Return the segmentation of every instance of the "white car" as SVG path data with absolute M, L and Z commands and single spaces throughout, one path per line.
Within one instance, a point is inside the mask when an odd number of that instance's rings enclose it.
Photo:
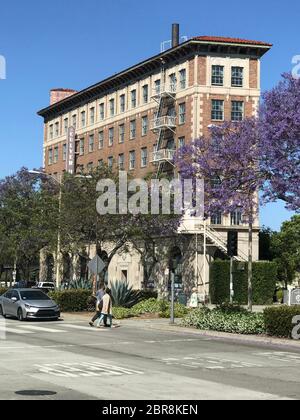
M 46 289 L 50 291 L 54 291 L 55 289 L 56 288 L 54 283 L 52 282 L 39 282 L 37 286 L 34 288 L 41 289 Z

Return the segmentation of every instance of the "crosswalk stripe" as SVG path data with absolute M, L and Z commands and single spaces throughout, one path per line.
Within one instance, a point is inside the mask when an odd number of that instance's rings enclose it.
M 29 325 L 22 325 L 22 329 L 30 330 L 35 331 L 45 332 L 50 333 L 63 333 L 67 332 L 61 329 L 57 329 L 41 327 L 37 326 Z
M 6 327 L 2 328 L 2 326 L 0 329 L 2 333 L 6 333 L 19 334 L 31 334 L 34 332 L 32 331 L 27 331 L 19 329 L 9 328 L 11 327 Z
M 98 328 L 94 328 L 85 326 L 81 326 L 70 324 L 64 324 L 63 327 L 66 328 L 71 328 L 81 330 L 98 331 L 100 330 Z M 102 328 L 101 331 L 105 331 L 109 330 L 109 328 Z

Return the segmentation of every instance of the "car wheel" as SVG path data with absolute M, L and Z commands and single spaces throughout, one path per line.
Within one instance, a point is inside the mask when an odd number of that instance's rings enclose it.
M 23 312 L 21 308 L 19 308 L 17 314 L 18 320 L 21 322 L 23 322 L 25 319 L 23 315 Z
M 6 317 L 6 315 L 5 315 L 1 304 L 0 307 L 0 316 L 4 317 L 5 319 Z

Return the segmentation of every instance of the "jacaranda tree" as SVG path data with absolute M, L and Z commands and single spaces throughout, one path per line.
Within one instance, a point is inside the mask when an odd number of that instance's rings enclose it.
M 295 78 L 289 74 L 284 74 L 281 82 L 274 88 L 263 95 L 263 101 L 260 113 L 260 138 L 261 170 L 265 177 L 264 192 L 264 202 L 282 200 L 286 203 L 287 209 L 294 211 L 299 212 L 300 208 L 300 79 Z
M 248 119 L 239 123 L 228 123 L 211 129 L 211 139 L 201 138 L 180 150 L 176 159 L 182 178 L 201 178 L 205 180 L 205 215 L 211 216 L 219 212 L 226 215 L 238 210 L 244 214 L 244 220 L 248 222 L 249 230 L 248 293 L 249 309 L 252 310 L 252 295 L 253 227 L 258 208 L 258 191 L 262 184 L 262 180 L 259 165 L 259 155 L 257 131 L 257 123 L 255 119 Z

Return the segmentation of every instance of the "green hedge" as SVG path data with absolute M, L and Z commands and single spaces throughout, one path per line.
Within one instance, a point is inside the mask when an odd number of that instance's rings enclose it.
M 287 338 L 291 338 L 294 326 L 292 323 L 293 318 L 300 315 L 300 306 L 295 306 L 291 307 L 287 306 L 282 306 L 278 307 L 274 307 L 266 308 L 264 312 L 264 319 L 266 331 L 268 335 L 279 337 Z
M 263 314 L 258 314 L 242 312 L 225 312 L 219 309 L 215 309 L 211 311 L 208 309 L 196 309 L 188 314 L 182 321 L 182 325 L 188 327 L 195 327 L 201 330 L 207 330 L 231 333 L 250 335 L 259 335 L 265 333 L 264 318 Z
M 60 307 L 62 312 L 76 312 L 87 311 L 89 307 L 91 298 L 91 292 L 87 290 L 67 290 L 61 291 L 50 292 L 49 295 Z
M 253 303 L 256 305 L 268 305 L 273 303 L 273 298 L 277 280 L 277 267 L 276 263 L 270 262 L 255 262 L 253 265 Z M 230 300 L 230 261 L 216 261 L 211 264 L 210 279 L 210 290 L 211 300 L 213 304 L 220 304 Z M 246 263 L 234 262 L 234 272 L 233 276 L 234 290 L 235 293 L 234 298 L 235 302 L 244 305 L 248 303 L 248 264 Z
M 7 293 L 5 292 L 9 289 L 1 287 L 0 288 L 0 296 L 4 294 L 5 293 Z

